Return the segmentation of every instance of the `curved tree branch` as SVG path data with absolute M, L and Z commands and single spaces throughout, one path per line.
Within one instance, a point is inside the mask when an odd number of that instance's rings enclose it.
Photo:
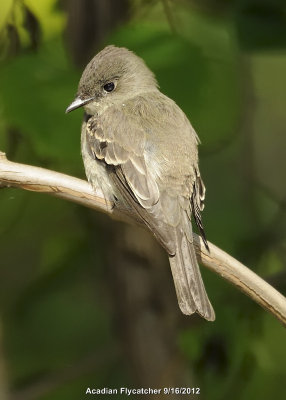
M 4 153 L 0 152 L 0 187 L 11 187 L 50 194 L 108 214 L 112 217 L 118 219 L 130 220 L 137 223 L 141 223 L 134 214 L 131 209 L 115 208 L 112 203 L 106 202 L 101 191 L 92 189 L 88 182 L 83 180 L 42 168 L 11 162 L 6 157 Z M 244 293 L 250 297 L 265 309 L 270 312 L 281 322 L 286 326 L 286 298 L 264 280 L 238 261 L 214 245 L 209 243 L 210 250 L 209 254 L 204 247 L 202 241 L 198 235 L 194 234 L 194 242 L 197 254 L 202 264 L 234 285 Z

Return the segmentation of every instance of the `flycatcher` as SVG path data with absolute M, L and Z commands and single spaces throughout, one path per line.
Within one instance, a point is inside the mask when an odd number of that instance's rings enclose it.
M 205 188 L 199 172 L 197 147 L 199 142 L 199 138 L 185 115 L 175 102 L 160 92 L 155 78 L 142 59 L 129 50 L 109 45 L 96 55 L 86 67 L 80 80 L 76 97 L 65 112 L 69 112 L 83 106 L 85 111 L 81 134 L 81 149 L 87 178 L 94 188 L 100 187 L 107 200 L 114 202 L 115 206 L 118 202 L 131 208 L 148 227 L 168 253 L 179 305 L 182 312 L 188 315 L 196 312 L 209 321 L 215 320 L 215 314 L 204 287 L 193 245 L 191 218 L 193 216 L 207 248 L 201 217 L 201 212 L 204 206 Z

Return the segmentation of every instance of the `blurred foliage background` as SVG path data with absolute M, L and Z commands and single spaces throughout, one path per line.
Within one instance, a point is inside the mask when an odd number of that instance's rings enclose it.
M 2 0 L 0 7 L 0 148 L 12 160 L 44 167 L 84 178 L 80 149 L 80 128 L 82 113 L 78 111 L 66 116 L 64 111 L 73 98 L 83 67 L 96 52 L 108 44 L 128 47 L 144 59 L 156 75 L 162 91 L 176 101 L 190 118 L 201 139 L 200 168 L 208 191 L 204 221 L 208 239 L 243 262 L 284 294 L 286 290 L 285 254 L 286 149 L 286 9 L 284 0 L 41 0 Z M 11 189 L 2 189 L 0 197 L 0 400 L 73 400 L 85 398 L 86 387 L 201 387 L 200 398 L 209 400 L 285 398 L 286 359 L 285 330 L 275 319 L 219 277 L 203 269 L 204 282 L 218 317 L 213 324 L 199 318 L 182 316 L 177 305 L 167 258 L 150 236 L 136 228 L 113 221 L 90 210 L 48 196 Z

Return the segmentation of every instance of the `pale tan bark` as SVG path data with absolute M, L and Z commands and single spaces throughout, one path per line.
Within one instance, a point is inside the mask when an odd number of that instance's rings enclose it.
M 131 221 L 139 223 L 132 211 L 127 209 L 123 209 L 113 208 L 111 203 L 106 203 L 102 194 L 99 190 L 95 191 L 88 182 L 83 180 L 60 173 L 37 167 L 12 162 L 7 159 L 4 153 L 0 153 L 0 187 L 13 187 L 43 193 L 48 193 L 53 195 L 108 214 L 113 218 Z M 210 252 L 206 250 L 199 236 L 194 233 L 194 241 L 197 254 L 202 264 L 234 285 L 245 294 L 247 295 L 272 314 L 281 322 L 286 325 L 286 298 L 265 281 L 248 268 L 225 252 L 209 242 Z

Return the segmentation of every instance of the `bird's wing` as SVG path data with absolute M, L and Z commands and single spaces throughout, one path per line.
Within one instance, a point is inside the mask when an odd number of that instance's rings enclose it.
M 196 177 L 193 185 L 193 189 L 191 199 L 191 207 L 195 222 L 199 230 L 205 246 L 209 252 L 209 248 L 206 237 L 202 221 L 201 212 L 204 208 L 205 192 L 206 190 L 198 169 L 196 169 Z
M 184 126 L 184 122 L 170 113 L 161 111 L 160 121 L 156 120 L 148 107 L 148 118 L 144 117 L 143 107 L 124 111 L 123 107 L 109 107 L 100 117 L 91 117 L 88 121 L 86 127 L 87 141 L 91 155 L 96 159 L 104 162 L 110 178 L 123 199 L 141 218 L 168 252 L 176 289 L 179 305 L 183 313 L 190 314 L 197 312 L 210 321 L 214 319 L 214 313 L 205 291 L 194 251 L 191 222 L 191 214 L 193 210 L 197 223 L 201 226 L 200 212 L 204 195 L 203 190 L 199 176 L 195 173 L 197 166 L 195 137 L 188 137 L 189 124 Z M 157 171 L 152 171 L 160 163 L 164 164 L 164 176 L 160 176 L 159 165 Z M 181 124 L 177 129 L 177 136 L 174 121 Z M 151 118 L 152 126 L 148 128 L 148 122 Z M 166 136 L 159 142 L 161 134 Z M 142 112 L 139 116 L 134 113 Z M 169 141 L 166 147 L 166 140 Z M 187 144 L 193 141 L 192 145 Z
M 90 153 L 95 159 L 100 160 L 106 164 L 110 177 L 124 201 L 141 217 L 170 255 L 174 253 L 173 239 L 167 226 L 164 222 L 161 216 L 161 208 L 158 204 L 160 196 L 159 188 L 154 176 L 147 167 L 144 153 L 146 142 L 146 133 L 140 124 L 129 113 L 125 113 L 121 108 L 111 107 L 99 117 L 91 117 L 86 124 L 86 138 Z

